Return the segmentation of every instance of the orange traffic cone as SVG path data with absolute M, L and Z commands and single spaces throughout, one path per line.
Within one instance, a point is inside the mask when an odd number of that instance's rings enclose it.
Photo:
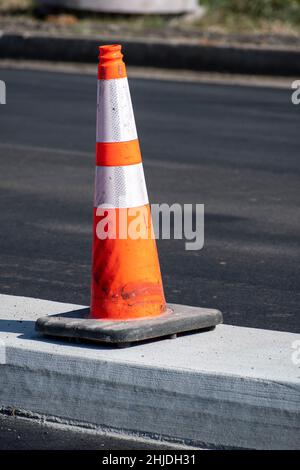
M 120 45 L 100 46 L 100 59 L 98 75 L 97 132 L 93 243 L 93 258 L 91 308 L 63 314 L 39 318 L 36 323 L 36 331 L 46 335 L 116 344 L 122 346 L 146 339 L 175 336 L 180 332 L 194 331 L 213 327 L 222 321 L 222 314 L 217 310 L 179 305 L 166 305 L 163 289 L 160 270 L 140 152 L 125 67 Z
M 134 116 L 123 57 L 120 45 L 100 46 L 98 76 L 97 129 L 95 194 L 93 245 L 92 295 L 91 302 L 91 317 L 99 319 L 126 320 L 137 318 L 157 316 L 166 311 L 166 307 L 155 240 L 152 236 L 152 226 L 150 210 Z M 138 232 L 144 236 L 132 239 L 128 233 L 128 226 L 133 220 L 132 212 L 142 215 Z M 120 230 L 120 220 L 124 226 Z

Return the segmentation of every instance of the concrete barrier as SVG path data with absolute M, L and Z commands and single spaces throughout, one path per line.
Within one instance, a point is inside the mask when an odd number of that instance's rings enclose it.
M 266 449 L 296 449 L 300 447 L 300 374 L 294 347 L 300 339 L 300 335 L 289 333 L 221 325 L 212 331 L 144 344 L 121 350 L 90 345 L 66 343 L 37 337 L 34 328 L 34 322 L 39 316 L 61 313 L 83 307 L 29 298 L 0 295 L 0 406 L 3 410 L 11 407 L 76 425 L 82 423 L 96 427 L 182 442 L 200 447 L 232 447 Z
M 69 8 L 73 10 L 87 10 L 107 13 L 128 14 L 176 14 L 196 11 L 198 4 L 198 0 L 131 0 L 127 2 L 123 0 L 42 0 L 35 2 L 39 5 L 52 6 L 65 8 Z

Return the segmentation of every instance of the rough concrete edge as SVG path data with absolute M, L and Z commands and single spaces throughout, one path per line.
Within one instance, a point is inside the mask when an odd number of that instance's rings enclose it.
M 0 59 L 18 59 L 89 63 L 96 63 L 98 51 L 97 46 L 104 43 L 118 42 L 122 43 L 127 65 L 187 70 L 260 75 L 300 76 L 300 49 L 292 49 L 233 45 L 206 45 L 200 44 L 195 41 L 147 39 L 143 38 L 132 38 L 104 37 L 94 38 L 84 37 L 78 38 L 69 36 L 64 37 L 29 34 L 19 34 L 3 33 L 0 37 Z
M 191 441 L 185 441 L 161 435 L 155 434 L 144 433 L 136 431 L 123 430 L 115 427 L 99 426 L 84 422 L 62 418 L 56 416 L 46 415 L 31 411 L 17 408 L 10 406 L 0 406 L 0 415 L 17 417 L 44 424 L 54 426 L 65 429 L 71 429 L 76 432 L 87 433 L 102 436 L 110 436 L 118 439 L 127 440 L 135 440 L 136 442 L 149 444 L 152 443 L 156 445 L 161 444 L 177 449 L 194 450 L 215 450 L 216 447 L 204 445 L 200 447 Z M 225 449 L 233 449 L 227 447 Z
M 231 449 L 235 448 L 262 449 L 287 449 L 286 443 L 291 442 L 289 439 L 282 443 L 282 437 L 276 437 L 277 445 L 273 442 L 265 448 L 254 444 L 253 436 L 247 430 L 247 439 L 251 438 L 251 445 L 245 447 L 245 435 L 242 440 L 234 438 L 227 442 L 221 441 L 220 436 L 213 439 L 203 439 L 204 435 L 191 437 L 193 436 L 178 435 L 167 430 L 167 427 L 158 432 L 153 429 L 139 429 L 119 422 L 116 426 L 105 423 L 105 419 L 103 422 L 93 423 L 87 415 L 87 419 L 81 420 L 81 413 L 73 415 L 73 410 L 69 413 L 65 413 L 65 417 L 61 415 L 59 410 L 52 408 L 52 410 L 40 408 L 36 406 L 31 407 L 30 402 L 31 398 L 27 396 L 17 403 L 12 400 L 1 399 L 0 410 L 10 410 L 8 409 L 21 410 L 31 416 L 35 416 L 47 419 L 53 422 L 64 423 L 68 425 L 79 426 L 91 429 L 97 429 L 106 432 L 118 432 L 119 434 L 130 436 L 139 436 L 150 439 L 158 439 L 162 442 L 168 442 L 181 443 L 187 446 L 192 446 L 201 449 Z M 222 393 L 219 397 L 215 397 L 215 401 L 223 402 L 223 404 L 230 408 L 237 406 L 251 407 L 254 411 L 258 404 L 253 404 L 243 401 L 243 405 L 239 400 L 233 401 L 222 398 Z M 249 423 L 245 423 L 250 431 L 253 425 L 257 426 L 261 428 L 265 427 L 264 432 L 271 433 L 270 427 L 274 430 L 278 427 L 278 423 L 273 422 L 273 417 L 269 423 L 262 424 L 251 419 Z M 288 414 L 295 411 L 295 407 L 291 410 L 286 408 L 282 409 L 274 403 L 271 407 L 263 406 L 261 412 L 263 415 L 267 410 L 274 414 Z M 6 378 L 6 384 L 10 379 L 10 374 L 12 378 L 12 383 L 16 383 L 13 377 L 14 372 L 18 374 L 18 381 L 20 378 L 19 373 L 15 366 L 15 361 L 12 361 L 9 368 L 5 371 L 9 374 Z M 285 384 L 281 382 L 267 381 L 261 382 L 263 394 L 262 398 L 264 398 L 264 391 L 267 384 L 280 388 Z M 232 376 L 234 381 L 240 378 L 244 387 L 248 379 L 237 376 Z M 25 378 L 29 370 L 33 371 L 33 369 L 29 369 L 25 363 L 22 367 Z M 142 367 L 135 364 L 133 369 L 147 373 L 147 370 Z M 218 417 L 218 420 L 226 420 L 226 415 L 229 412 L 225 410 L 224 416 Z M 35 379 L 41 372 L 40 365 L 37 366 Z M 251 383 L 252 380 L 257 386 L 260 382 L 255 379 L 249 379 Z M 118 363 L 113 360 L 113 367 L 118 367 Z M 290 448 L 295 449 L 299 447 L 293 444 Z M 209 372 L 206 376 L 210 378 L 214 378 Z M 282 423 L 282 429 L 281 433 L 283 436 L 284 423 Z M 272 393 L 278 397 L 275 388 Z M 38 393 L 33 385 L 35 396 Z M 230 379 L 230 376 L 222 375 L 225 378 Z M 104 361 L 103 365 L 106 367 L 108 363 Z M 121 370 L 117 370 L 117 374 L 119 378 L 120 371 Z M 137 386 L 140 392 L 142 389 L 138 384 Z M 69 374 L 65 375 L 67 382 Z M 258 429 L 260 434 L 263 429 Z M 290 390 L 290 384 L 288 384 L 288 390 Z M 143 403 L 139 403 L 139 406 L 143 406 Z M 12 348 L 17 351 L 19 348 Z M 170 373 L 175 373 L 172 369 Z M 122 386 L 126 388 L 126 383 Z M 52 373 L 52 368 L 50 372 L 50 376 Z M 261 396 L 261 391 L 258 395 Z M 227 392 L 229 391 L 227 386 Z M 129 364 L 132 365 L 131 361 Z

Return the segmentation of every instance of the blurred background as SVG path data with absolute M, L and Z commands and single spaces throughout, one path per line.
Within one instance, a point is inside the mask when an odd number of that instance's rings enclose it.
M 118 34 L 169 37 L 179 36 L 204 37 L 211 39 L 218 38 L 225 34 L 236 35 L 242 40 L 244 35 L 257 35 L 256 40 L 271 42 L 286 41 L 291 42 L 298 37 L 300 30 L 300 0 L 199 0 L 131 0 L 126 1 L 120 0 L 0 0 L 0 28 L 6 31 L 15 31 L 19 29 L 36 30 L 46 32 L 59 32 L 77 34 Z

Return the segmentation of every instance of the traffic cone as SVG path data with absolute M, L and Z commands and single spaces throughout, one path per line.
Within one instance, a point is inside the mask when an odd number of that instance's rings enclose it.
M 166 305 L 151 217 L 139 145 L 125 67 L 120 45 L 100 46 L 98 74 L 96 167 L 95 184 L 91 307 L 66 313 L 38 318 L 35 330 L 44 335 L 114 344 L 123 347 L 139 341 L 161 337 L 175 337 L 177 333 L 196 331 L 213 327 L 222 322 L 222 315 L 219 310 L 172 304 Z
M 120 45 L 108 45 L 99 47 L 97 119 L 96 167 L 93 242 L 92 292 L 91 301 L 91 318 L 98 319 L 123 320 L 158 316 L 166 311 L 166 306 L 155 239 L 153 235 L 151 216 L 139 144 L 125 66 Z M 139 232 L 143 237 L 131 239 L 127 228 L 133 220 L 132 212 L 142 215 L 139 226 Z M 105 223 L 112 225 L 104 232 Z M 121 220 L 123 227 L 119 228 Z

